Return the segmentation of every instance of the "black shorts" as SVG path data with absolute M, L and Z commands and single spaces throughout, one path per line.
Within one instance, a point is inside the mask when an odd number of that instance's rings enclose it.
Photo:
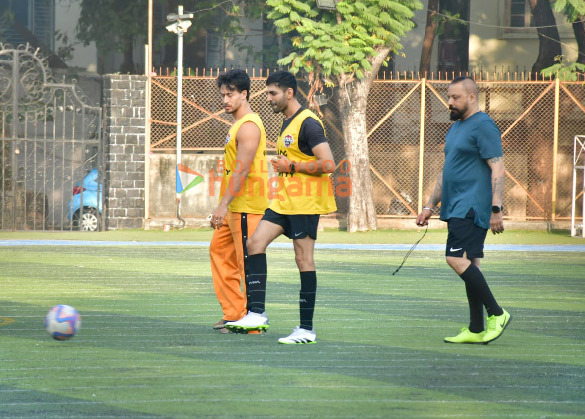
M 470 209 L 465 218 L 452 218 L 448 220 L 448 235 L 445 255 L 455 257 L 463 257 L 465 252 L 468 259 L 483 258 L 484 254 L 483 252 L 484 244 L 487 233 L 487 229 L 478 226 L 474 224 L 474 210 Z
M 270 209 L 266 209 L 265 213 L 262 219 L 281 226 L 284 230 L 284 235 L 292 240 L 304 238 L 308 236 L 315 240 L 317 239 L 317 232 L 320 215 L 316 214 L 307 215 L 303 214 L 286 215 L 277 213 Z

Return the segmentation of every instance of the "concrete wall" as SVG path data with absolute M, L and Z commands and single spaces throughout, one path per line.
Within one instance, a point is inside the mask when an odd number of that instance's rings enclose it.
M 185 218 L 191 218 L 202 217 L 210 213 L 217 206 L 221 177 L 221 172 L 217 174 L 218 161 L 223 158 L 223 153 L 219 154 L 182 154 L 181 161 L 183 165 L 200 174 L 204 178 L 203 182 L 185 192 L 181 196 L 181 215 Z M 176 217 L 176 154 L 158 154 L 152 153 L 150 157 L 150 170 L 149 174 L 150 194 L 150 203 L 149 210 L 152 219 L 172 219 Z
M 105 129 L 106 140 L 105 147 L 105 170 L 107 174 L 105 187 L 106 213 L 106 229 L 142 228 L 144 223 L 145 156 L 145 95 L 146 77 L 142 76 L 116 75 L 106 75 L 104 79 L 104 104 L 106 108 Z
M 205 180 L 201 183 L 181 194 L 181 217 L 187 220 L 188 225 L 209 225 L 205 218 L 217 207 L 222 176 L 221 162 L 224 158 L 224 153 L 200 154 L 187 154 L 183 153 L 181 157 L 181 163 L 185 166 L 201 175 Z M 157 227 L 165 223 L 173 224 L 177 223 L 176 184 L 176 154 L 151 153 L 149 157 L 150 161 L 149 181 L 150 193 L 149 207 L 150 219 L 146 221 L 146 226 L 152 226 Z M 268 165 L 268 178 L 275 176 L 272 166 Z

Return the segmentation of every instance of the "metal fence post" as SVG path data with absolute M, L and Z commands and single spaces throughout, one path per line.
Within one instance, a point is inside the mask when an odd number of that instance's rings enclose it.
M 424 169 L 423 167 L 424 163 L 424 151 L 425 147 L 424 143 L 425 133 L 425 119 L 426 97 L 426 78 L 421 79 L 421 93 L 420 116 L 419 158 L 418 200 L 418 213 L 422 212 L 423 202 L 423 195 L 424 181 L 423 183 Z
M 556 219 L 556 212 L 557 190 L 557 173 L 558 145 L 559 121 L 560 92 L 560 79 L 557 77 L 555 80 L 555 93 L 554 114 L 553 147 L 553 157 L 552 190 L 552 197 L 551 220 L 553 223 Z
M 17 178 L 18 174 L 17 165 L 18 161 L 16 151 L 18 146 L 17 142 L 18 134 L 19 108 L 20 86 L 20 79 L 19 75 L 20 69 L 19 54 L 19 50 L 13 50 L 12 87 L 13 91 L 12 95 L 12 130 L 11 134 L 12 138 L 10 151 L 11 155 L 12 199 L 12 208 L 13 230 L 16 231 L 17 217 L 16 219 L 17 208 L 16 204 L 17 198 Z

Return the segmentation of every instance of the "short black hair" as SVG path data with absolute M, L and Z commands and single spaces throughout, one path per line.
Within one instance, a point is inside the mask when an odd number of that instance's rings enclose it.
M 297 82 L 295 77 L 292 73 L 283 70 L 279 70 L 269 75 L 269 76 L 266 80 L 266 85 L 275 84 L 284 90 L 291 88 L 293 89 L 293 96 L 296 95 L 297 87 Z
M 450 84 L 454 84 L 462 82 L 465 82 L 466 80 L 470 80 L 472 84 L 472 86 L 468 86 L 467 90 L 466 88 L 467 93 L 473 93 L 477 96 L 479 93 L 478 87 L 475 81 L 472 77 L 468 76 L 461 76 L 452 80 Z M 473 91 L 469 91 L 469 88 L 473 89 L 471 90 Z
M 451 82 L 451 84 L 455 84 L 456 83 L 461 82 L 468 79 L 474 82 L 475 82 L 473 78 L 469 76 L 461 76 L 454 78 Z
M 251 83 L 250 79 L 248 75 L 244 70 L 238 69 L 232 69 L 218 76 L 217 80 L 217 84 L 218 88 L 225 85 L 228 89 L 233 90 L 237 90 L 238 92 L 247 91 L 247 95 L 246 99 L 249 100 L 250 94 L 250 89 Z

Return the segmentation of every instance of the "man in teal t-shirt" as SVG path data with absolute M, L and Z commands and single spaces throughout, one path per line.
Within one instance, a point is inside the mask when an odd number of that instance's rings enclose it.
M 495 235 L 504 232 L 502 206 L 505 181 L 505 172 L 500 131 L 492 119 L 478 108 L 478 87 L 469 76 L 453 79 L 448 89 L 448 102 L 451 120 L 455 121 L 446 135 L 444 168 L 427 203 L 417 218 L 417 226 L 427 225 L 435 207 L 441 202 L 440 219 L 447 222 L 448 234 L 446 249 L 447 264 L 464 280 L 470 311 L 470 322 L 468 327 L 463 327 L 457 336 L 443 338 L 448 343 L 467 343 L 486 344 L 498 338 L 507 326 L 512 316 L 498 305 L 480 269 L 480 264 L 487 230 L 491 229 Z M 487 328 L 484 328 L 484 306 L 488 315 Z
M 443 169 L 443 185 L 442 189 L 440 219 L 446 221 L 452 218 L 465 218 L 469 210 L 473 209 L 475 213 L 474 224 L 486 229 L 490 228 L 492 195 L 491 184 L 491 170 L 486 160 L 503 155 L 499 129 L 492 119 L 485 113 L 479 111 L 463 121 L 458 119 L 451 127 L 446 135 L 445 150 L 445 161 Z

